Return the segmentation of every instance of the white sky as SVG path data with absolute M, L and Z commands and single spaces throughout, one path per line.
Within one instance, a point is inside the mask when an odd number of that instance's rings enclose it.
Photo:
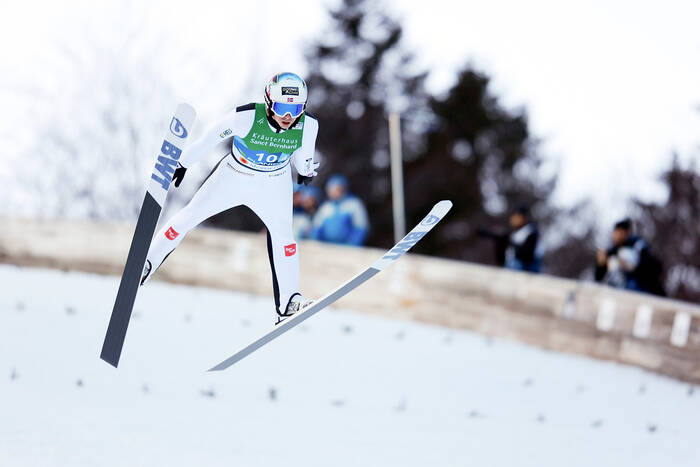
M 469 62 L 493 77 L 493 89 L 508 107 L 526 106 L 534 134 L 544 139 L 545 154 L 561 168 L 557 199 L 566 204 L 589 195 L 600 205 L 613 203 L 602 216 L 609 221 L 624 214 L 624 198 L 635 192 L 648 199 L 659 199 L 663 194 L 654 178 L 669 163 L 671 150 L 677 149 L 685 160 L 698 153 L 700 142 L 700 49 L 700 2 L 674 0 L 661 2 L 623 0 L 575 2 L 536 0 L 525 2 L 515 0 L 406 2 L 385 0 L 391 14 L 403 20 L 405 44 L 431 72 L 429 87 L 437 93 L 452 85 L 456 71 Z M 86 21 L 107 37 L 119 33 L 122 23 L 143 21 L 146 30 L 187 44 L 198 60 L 209 63 L 230 85 L 230 89 L 212 89 L 197 70 L 173 70 L 172 83 L 183 99 L 193 103 L 205 123 L 235 103 L 255 99 L 266 78 L 281 69 L 305 70 L 305 44 L 319 36 L 328 24 L 326 6 L 337 2 L 329 0 L 294 2 L 269 0 L 253 2 L 214 1 L 184 2 L 98 2 L 78 1 L 44 2 L 28 1 L 7 3 L 0 19 L 0 70 L 5 75 L 25 76 L 30 82 L 37 73 L 34 57 L 51 53 L 51 45 L 59 36 L 80 40 Z M 12 111 L 0 120 L 5 128 L 18 124 Z M 21 97 L 3 94 L 2 99 L 12 105 L 21 105 Z M 163 45 L 163 55 L 180 52 Z
M 646 198 L 659 198 L 660 192 L 654 181 L 656 172 L 668 165 L 670 151 L 676 147 L 686 158 L 696 152 L 700 138 L 700 30 L 697 26 L 700 11 L 699 2 L 669 1 L 659 8 L 660 2 L 616 1 L 588 1 L 571 8 L 570 2 L 544 1 L 515 2 L 511 1 L 467 2 L 459 14 L 443 16 L 439 27 L 430 11 L 440 10 L 441 0 L 434 0 L 428 4 L 419 3 L 404 11 L 406 28 L 412 40 L 451 45 L 447 47 L 430 47 L 432 66 L 439 68 L 433 80 L 439 87 L 451 79 L 449 72 L 468 58 L 494 76 L 496 89 L 508 105 L 525 105 L 531 117 L 532 130 L 545 139 L 547 153 L 562 159 L 562 168 L 558 198 L 567 202 L 585 196 L 593 196 L 600 204 L 636 192 Z M 606 217 L 622 216 L 624 205 L 613 201 L 613 207 Z

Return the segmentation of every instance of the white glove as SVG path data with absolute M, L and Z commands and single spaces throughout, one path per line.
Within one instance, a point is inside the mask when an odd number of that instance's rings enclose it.
M 314 162 L 312 158 L 308 158 L 310 159 L 306 159 L 300 171 L 298 167 L 297 169 L 298 174 L 297 181 L 298 184 L 308 185 L 311 183 L 313 176 L 314 178 L 317 174 L 316 170 L 320 164 L 319 162 Z M 306 175 L 302 174 L 302 171 L 306 171 Z
M 309 158 L 304 161 L 304 163 L 301 171 L 297 168 L 298 173 L 303 176 L 308 177 L 313 177 L 318 175 L 316 171 L 320 164 L 320 162 L 314 162 L 313 158 Z

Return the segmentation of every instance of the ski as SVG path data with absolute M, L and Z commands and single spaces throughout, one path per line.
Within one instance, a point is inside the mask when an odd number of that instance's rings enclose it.
M 378 260 L 365 270 L 300 312 L 276 325 L 274 329 L 264 334 L 230 357 L 211 368 L 207 371 L 220 371 L 225 369 L 249 355 L 269 342 L 298 325 L 336 301 L 368 280 L 394 262 L 411 248 L 445 216 L 452 206 L 451 201 L 444 200 L 437 203 L 426 217 L 398 243 Z
M 178 105 L 164 137 L 150 178 L 133 237 L 101 352 L 101 358 L 116 368 L 118 365 L 132 311 L 146 258 L 171 181 L 172 177 L 196 116 L 195 110 L 190 105 L 182 103 Z

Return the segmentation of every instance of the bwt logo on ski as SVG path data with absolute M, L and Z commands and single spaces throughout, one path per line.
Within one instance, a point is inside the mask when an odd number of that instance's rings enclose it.
M 382 259 L 395 259 L 397 258 L 406 252 L 418 242 L 427 232 L 415 232 L 407 234 L 407 236 L 386 254 L 384 255 Z
M 177 118 L 173 117 L 170 125 L 170 129 L 171 133 L 177 137 L 184 139 L 187 138 L 188 134 L 187 130 Z
M 155 167 L 155 172 L 153 173 L 151 178 L 159 183 L 166 192 L 168 190 L 177 164 L 177 161 L 180 157 L 182 150 L 164 139 L 161 149 L 161 153 L 158 157 Z
M 171 226 L 165 233 L 166 238 L 167 238 L 170 240 L 175 240 L 179 235 L 179 233 Z
M 296 252 L 296 244 L 292 244 L 284 246 L 285 256 L 290 257 L 288 256 L 293 256 Z
M 420 225 L 429 226 L 437 223 L 440 219 L 439 217 L 432 215 L 428 215 L 420 224 Z

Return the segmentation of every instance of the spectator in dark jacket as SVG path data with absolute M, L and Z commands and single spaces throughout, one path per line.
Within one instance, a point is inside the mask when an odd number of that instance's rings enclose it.
M 478 232 L 480 236 L 491 238 L 496 241 L 496 255 L 498 263 L 509 269 L 539 273 L 542 267 L 543 257 L 543 250 L 537 225 L 531 218 L 529 208 L 525 206 L 519 206 L 511 215 L 509 219 L 510 230 L 504 234 L 497 234 L 481 228 Z
M 505 252 L 505 267 L 511 269 L 539 273 L 542 265 L 542 256 L 539 232 L 536 223 L 531 220 L 529 210 L 526 206 L 520 206 L 510 217 L 509 222 L 511 229 L 508 239 L 508 243 Z
M 642 238 L 631 233 L 632 224 L 629 219 L 625 219 L 615 224 L 612 234 L 612 246 L 606 250 L 598 250 L 596 260 L 595 280 L 614 287 L 660 295 L 665 295 L 661 281 L 662 266 L 659 260 L 652 255 L 646 243 Z

